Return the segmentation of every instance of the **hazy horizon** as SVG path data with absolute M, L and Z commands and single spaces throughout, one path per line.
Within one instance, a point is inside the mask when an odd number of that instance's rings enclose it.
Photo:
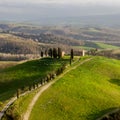
M 71 0 L 72 1 L 66 0 L 60 0 L 62 1 L 54 0 L 34 0 L 36 1 L 30 0 L 1 0 L 0 3 L 0 15 L 1 13 L 0 21 L 16 21 L 20 22 L 29 21 L 41 21 L 48 20 L 48 24 L 51 20 L 52 21 L 59 19 L 60 22 L 60 19 L 64 20 L 66 18 L 78 18 L 78 19 L 82 16 L 107 15 L 120 15 L 120 8 L 119 10 L 120 5 L 120 1 L 118 0 L 115 1 L 111 0 Z

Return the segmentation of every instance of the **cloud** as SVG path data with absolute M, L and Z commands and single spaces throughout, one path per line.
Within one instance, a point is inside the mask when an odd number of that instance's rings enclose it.
M 6 20 L 20 20 L 18 21 L 25 20 L 40 20 L 42 19 L 47 21 L 48 20 L 52 20 L 49 18 L 53 18 L 60 19 L 66 17 L 77 17 L 91 15 L 98 15 L 113 14 L 120 13 L 119 5 L 118 7 L 114 6 L 105 6 L 108 5 L 103 3 L 107 2 L 112 4 L 113 1 L 112 0 L 108 0 L 110 1 L 110 3 L 106 0 L 104 2 L 99 2 L 101 1 L 99 0 L 78 0 L 60 0 L 62 1 L 54 0 L 16 0 L 0 0 L 0 11 L 1 19 Z M 97 3 L 101 3 L 101 5 Z M 75 4 L 78 3 L 80 4 Z M 101 0 L 102 1 L 104 0 Z M 96 5 L 97 4 L 99 5 Z
M 5 4 L 11 3 L 14 4 L 18 3 L 25 4 L 32 3 L 33 4 L 48 3 L 63 4 L 80 4 L 84 5 L 89 4 L 89 5 L 93 4 L 94 6 L 94 4 L 109 5 L 116 5 L 120 4 L 120 0 L 0 0 L 0 4 L 6 3 Z

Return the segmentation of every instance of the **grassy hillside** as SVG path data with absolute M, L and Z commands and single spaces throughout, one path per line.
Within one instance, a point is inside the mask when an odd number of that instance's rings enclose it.
M 112 49 L 111 50 L 115 49 L 119 49 L 120 47 L 112 45 L 106 44 L 107 43 L 94 42 L 84 42 L 86 43 L 82 46 L 77 46 L 73 47 L 76 48 L 81 49 L 79 48 L 88 50 L 96 48 L 99 49 L 106 49 L 104 50 L 108 49 Z
M 109 59 L 101 57 L 95 57 L 94 59 L 82 65 L 76 69 L 68 73 L 62 78 L 58 81 L 50 88 L 44 92 L 35 105 L 32 111 L 30 118 L 30 120 L 82 120 L 94 120 L 112 109 L 120 106 L 120 61 L 112 59 Z
M 120 49 L 108 49 L 106 50 L 102 50 L 97 53 L 97 55 L 101 56 L 105 56 L 111 58 L 120 59 Z
M 42 58 L 44 59 L 30 61 L 25 63 L 14 66 L 15 67 L 10 67 L 0 71 L 0 101 L 2 102 L 8 99 L 14 95 L 15 93 L 16 95 L 16 90 L 19 88 L 29 86 L 27 85 L 31 85 L 36 82 L 40 82 L 41 80 L 41 78 L 45 77 L 48 73 L 53 71 L 55 70 L 64 64 L 68 62 L 68 59 L 54 60 L 56 59 L 46 58 Z
M 118 47 L 116 46 L 103 43 L 95 42 L 96 46 L 97 45 L 102 49 L 116 49 L 120 48 L 120 47 Z

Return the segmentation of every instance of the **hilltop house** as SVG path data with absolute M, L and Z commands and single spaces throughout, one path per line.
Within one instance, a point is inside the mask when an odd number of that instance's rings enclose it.
M 74 51 L 74 55 L 79 56 L 85 56 L 85 50 L 77 50 L 79 51 Z
M 62 51 L 62 57 L 64 57 L 65 53 L 66 52 Z

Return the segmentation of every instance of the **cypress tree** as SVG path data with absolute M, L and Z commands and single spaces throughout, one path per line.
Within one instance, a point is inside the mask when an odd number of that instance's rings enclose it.
M 52 59 L 53 53 L 53 51 L 51 47 L 48 52 L 48 54 Z
M 71 59 L 75 58 L 74 57 L 74 53 L 72 48 L 71 50 Z
M 58 48 L 58 57 L 59 59 L 62 58 L 62 52 L 61 48 Z
M 53 48 L 53 58 L 57 58 L 58 54 L 57 53 L 57 49 L 55 48 Z
M 43 53 L 44 54 L 42 50 L 41 52 L 41 57 L 43 57 Z

